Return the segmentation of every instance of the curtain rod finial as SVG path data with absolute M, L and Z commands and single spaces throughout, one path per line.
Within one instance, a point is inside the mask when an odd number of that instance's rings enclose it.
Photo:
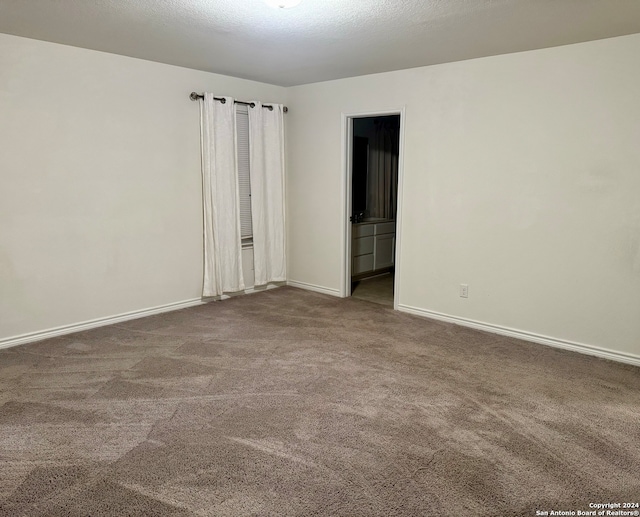
M 191 100 L 194 101 L 198 100 L 199 97 L 202 97 L 195 92 L 191 92 L 190 97 Z

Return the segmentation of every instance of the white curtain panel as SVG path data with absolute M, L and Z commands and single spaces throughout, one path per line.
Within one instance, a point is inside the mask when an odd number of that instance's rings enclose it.
M 248 109 L 249 126 L 251 202 L 253 231 L 255 285 L 264 285 L 269 282 L 286 280 L 285 245 L 284 169 L 284 118 L 282 105 L 272 104 L 273 109 L 264 108 L 260 102 L 255 102 L 255 107 Z
M 234 98 L 225 97 L 225 102 L 216 101 L 212 93 L 204 93 L 204 98 L 201 103 L 201 141 L 203 188 L 204 228 L 204 272 L 203 297 L 217 296 L 225 292 L 235 292 L 245 289 L 242 269 L 242 258 L 237 161 L 236 154 L 236 128 Z

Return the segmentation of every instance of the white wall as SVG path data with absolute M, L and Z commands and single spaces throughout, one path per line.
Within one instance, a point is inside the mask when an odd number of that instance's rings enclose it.
M 342 200 L 341 114 L 407 107 L 400 274 L 400 305 L 482 322 L 640 357 L 640 100 L 640 34 L 594 42 L 289 88 L 288 147 L 288 205 L 289 279 L 338 292 L 341 286 Z M 459 283 L 469 283 L 469 299 L 458 296 Z
M 286 102 L 292 108 L 287 116 L 289 279 L 339 292 L 342 242 L 341 113 L 406 108 L 405 173 L 400 304 L 640 356 L 640 105 L 636 96 L 640 88 L 640 35 L 310 85 L 288 89 L 134 59 L 0 34 L 0 339 L 200 297 L 202 258 L 198 106 L 187 98 L 189 92 L 206 90 L 247 99 Z M 458 284 L 470 284 L 470 299 L 458 298 Z
M 0 341 L 15 336 L 200 297 L 202 276 L 202 226 L 198 104 L 188 99 L 190 91 L 211 91 L 244 99 L 285 102 L 285 88 L 124 57 L 0 34 Z

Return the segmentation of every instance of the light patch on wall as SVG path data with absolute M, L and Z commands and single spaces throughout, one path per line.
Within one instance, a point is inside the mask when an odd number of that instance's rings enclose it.
M 582 184 L 583 187 L 589 190 L 601 192 L 602 191 L 611 189 L 616 184 L 619 179 L 619 175 L 613 167 L 605 165 L 598 165 L 587 172 L 583 179 Z
M 302 0 L 264 0 L 265 3 L 271 7 L 275 8 L 286 9 L 296 7 Z
M 512 226 L 517 229 L 524 229 L 529 228 L 535 225 L 539 218 L 539 215 L 544 208 L 542 201 L 534 197 L 520 197 L 511 201 L 510 212 L 510 221 Z

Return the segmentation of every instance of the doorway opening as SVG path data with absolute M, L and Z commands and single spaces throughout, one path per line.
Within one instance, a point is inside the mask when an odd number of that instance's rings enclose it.
M 346 140 L 346 215 L 344 295 L 396 308 L 398 280 L 396 270 L 398 252 L 399 220 L 399 198 L 401 174 L 401 112 L 391 112 L 345 116 Z

